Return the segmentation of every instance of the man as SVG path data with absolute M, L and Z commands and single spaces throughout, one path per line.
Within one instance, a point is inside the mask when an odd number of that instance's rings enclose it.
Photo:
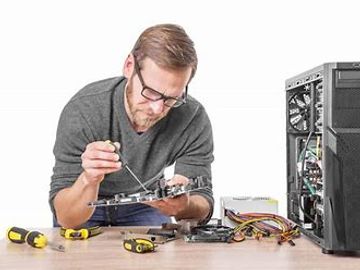
M 165 168 L 175 163 L 174 177 L 168 181 L 168 185 L 186 183 L 189 178 L 200 176 L 211 177 L 211 164 L 213 160 L 213 143 L 211 125 L 203 106 L 188 94 L 188 85 L 196 72 L 197 64 L 197 56 L 193 43 L 181 26 L 169 24 L 151 26 L 142 33 L 125 61 L 123 69 L 123 77 L 108 79 L 90 84 L 77 93 L 65 107 L 60 117 L 54 151 L 56 161 L 52 177 L 49 201 L 55 218 L 54 224 L 70 228 L 86 226 L 127 225 L 158 225 L 170 221 L 168 217 L 173 216 L 177 219 L 195 219 L 205 224 L 213 214 L 213 199 L 211 187 L 190 194 L 148 203 L 92 208 L 86 205 L 91 201 L 112 197 L 118 193 L 131 193 L 143 191 L 141 187 L 123 168 L 118 155 L 114 152 L 115 148 L 105 140 L 110 140 L 116 143 L 130 167 L 148 189 L 156 187 L 156 183 L 163 175 Z

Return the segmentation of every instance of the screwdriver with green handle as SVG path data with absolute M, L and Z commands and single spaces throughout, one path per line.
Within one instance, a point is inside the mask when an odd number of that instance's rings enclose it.
M 64 252 L 65 250 L 64 246 L 48 241 L 46 236 L 40 232 L 38 231 L 29 231 L 25 229 L 17 227 L 10 227 L 7 231 L 6 237 L 12 242 L 21 244 L 26 242 L 31 246 L 37 248 L 43 248 L 47 246 L 47 245 L 54 250 Z

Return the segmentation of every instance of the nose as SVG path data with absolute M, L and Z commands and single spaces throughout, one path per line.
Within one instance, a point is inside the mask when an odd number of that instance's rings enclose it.
M 153 113 L 155 114 L 159 114 L 163 111 L 164 107 L 164 103 L 162 99 L 160 100 L 150 102 L 150 107 Z

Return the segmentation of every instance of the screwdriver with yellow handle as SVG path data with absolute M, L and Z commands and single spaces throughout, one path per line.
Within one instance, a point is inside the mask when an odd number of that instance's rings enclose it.
M 92 227 L 86 228 L 75 230 L 76 229 L 72 229 L 61 227 L 60 231 L 60 235 L 66 238 L 66 239 L 77 240 L 82 240 L 87 239 L 90 237 L 96 236 L 102 232 L 102 228 L 99 226 L 96 226 Z
M 26 242 L 27 243 L 31 246 L 37 248 L 43 248 L 47 246 L 54 250 L 64 252 L 65 250 L 64 246 L 48 241 L 47 237 L 42 233 L 38 231 L 29 231 L 25 229 L 17 227 L 10 227 L 7 231 L 6 237 L 12 242 L 21 244 Z
M 123 244 L 124 248 L 129 251 L 137 253 L 144 253 L 156 251 L 155 250 L 156 245 L 151 241 L 152 240 L 138 238 L 134 238 L 132 239 L 124 239 Z

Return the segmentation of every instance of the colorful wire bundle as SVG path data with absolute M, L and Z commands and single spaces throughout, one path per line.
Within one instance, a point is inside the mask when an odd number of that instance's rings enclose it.
M 282 244 L 283 242 L 287 242 L 294 247 L 295 244 L 292 239 L 299 237 L 300 234 L 298 230 L 295 225 L 288 220 L 278 215 L 266 213 L 236 213 L 231 210 L 226 210 L 225 214 L 229 219 L 238 224 L 234 229 L 235 239 L 243 240 L 247 237 L 251 237 L 259 240 L 263 237 L 276 238 L 278 244 Z

